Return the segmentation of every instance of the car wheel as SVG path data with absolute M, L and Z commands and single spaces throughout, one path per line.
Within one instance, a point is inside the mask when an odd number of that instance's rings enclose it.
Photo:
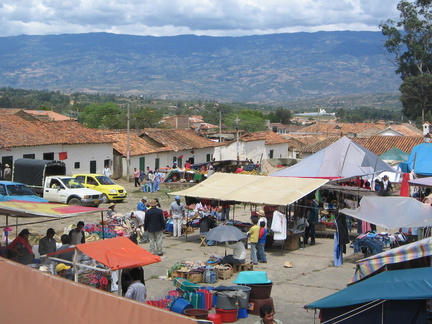
M 73 198 L 69 200 L 68 204 L 71 205 L 75 205 L 80 206 L 81 204 L 81 200 L 77 198 Z
M 107 195 L 105 194 L 103 194 L 102 201 L 104 203 L 109 203 L 109 200 Z

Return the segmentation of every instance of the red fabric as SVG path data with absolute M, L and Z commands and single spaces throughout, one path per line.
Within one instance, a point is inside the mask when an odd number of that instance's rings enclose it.
M 181 159 L 185 156 L 183 155 L 182 155 L 177 158 Z
M 404 173 L 403 175 L 402 184 L 401 182 L 400 196 L 408 197 L 409 195 L 409 185 L 408 181 L 410 180 L 410 174 L 408 173 Z
M 15 238 L 13 242 L 9 244 L 8 248 L 9 250 L 13 250 L 16 246 L 18 243 L 22 243 L 27 249 L 30 254 L 33 254 L 32 248 L 28 241 L 23 238 L 20 236 L 19 236 Z
M 59 155 L 59 160 L 64 160 L 68 158 L 67 152 L 60 152 Z
M 263 227 L 261 227 L 259 233 L 259 239 L 261 239 L 265 233 L 265 228 Z

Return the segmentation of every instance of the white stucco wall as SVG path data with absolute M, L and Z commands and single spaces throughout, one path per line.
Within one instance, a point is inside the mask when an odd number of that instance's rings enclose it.
M 54 160 L 59 160 L 59 152 L 67 152 L 68 158 L 62 161 L 66 164 L 67 175 L 71 175 L 75 173 L 90 173 L 90 161 L 96 161 L 96 172 L 101 173 L 104 167 L 104 160 L 112 160 L 113 154 L 113 145 L 110 143 L 107 144 L 92 144 L 70 145 L 65 144 L 38 146 L 12 148 L 10 152 L 5 150 L 0 150 L 0 159 L 3 157 L 7 157 L 11 156 L 13 160 L 21 158 L 26 154 L 35 154 L 35 159 L 43 159 L 43 153 L 54 153 Z M 79 167 L 75 169 L 75 163 L 79 161 Z
M 254 162 L 263 160 L 269 158 L 270 150 L 273 150 L 273 158 L 288 158 L 288 143 L 271 145 L 265 145 L 265 140 L 256 140 L 258 141 L 239 142 L 238 144 L 239 160 L 246 160 L 252 159 Z M 229 145 L 216 148 L 214 155 L 218 161 L 220 159 L 225 160 L 237 160 L 237 142 L 234 142 Z

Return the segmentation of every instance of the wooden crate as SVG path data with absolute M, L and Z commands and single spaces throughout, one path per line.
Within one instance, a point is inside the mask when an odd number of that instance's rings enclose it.
M 234 273 L 237 273 L 243 271 L 253 271 L 253 265 L 252 261 L 241 264 L 235 264 L 233 265 L 233 269 Z

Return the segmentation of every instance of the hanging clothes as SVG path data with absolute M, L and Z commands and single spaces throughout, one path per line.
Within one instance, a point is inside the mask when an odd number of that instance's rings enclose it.
M 274 233 L 274 240 L 285 240 L 287 236 L 287 223 L 286 216 L 283 214 L 276 210 L 273 213 L 273 219 L 271 227 L 271 229 Z

